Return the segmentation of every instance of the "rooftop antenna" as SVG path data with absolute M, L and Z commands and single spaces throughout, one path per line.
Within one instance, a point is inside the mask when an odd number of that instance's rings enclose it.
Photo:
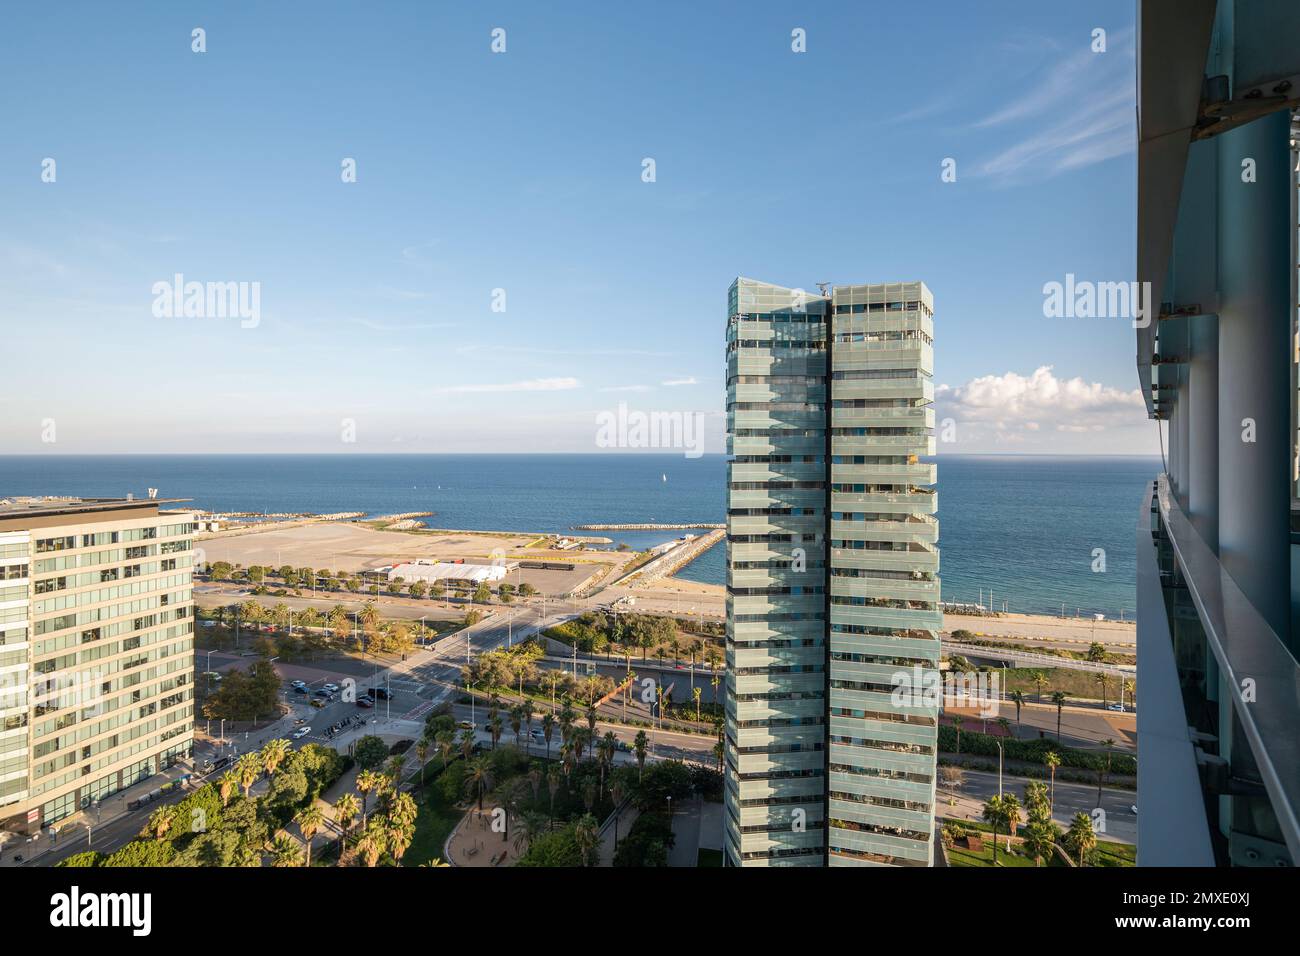
M 828 282 L 817 282 L 816 284 L 822 296 L 828 296 L 828 289 L 832 284 Z

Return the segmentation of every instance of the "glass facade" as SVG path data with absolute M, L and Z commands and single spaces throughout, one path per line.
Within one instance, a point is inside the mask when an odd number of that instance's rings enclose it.
M 896 699 L 897 678 L 938 667 L 939 594 L 934 465 L 921 464 L 919 456 L 933 453 L 932 299 L 922 283 L 842 287 L 817 295 L 741 278 L 729 290 L 727 335 L 728 485 L 726 852 L 728 865 L 926 865 L 931 862 L 937 703 Z

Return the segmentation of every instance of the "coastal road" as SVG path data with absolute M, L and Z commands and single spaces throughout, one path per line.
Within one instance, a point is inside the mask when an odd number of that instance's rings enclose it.
M 944 785 L 941 776 L 936 792 L 936 815 L 950 818 L 980 820 L 984 801 L 998 793 L 998 774 L 964 769 L 963 783 L 957 791 L 957 806 L 950 806 L 951 791 Z M 1102 839 L 1129 844 L 1136 844 L 1137 816 L 1133 809 L 1137 802 L 1137 791 L 1103 787 L 1100 807 L 1104 812 L 1104 817 L 1094 817 L 1094 825 L 1100 828 L 1104 820 L 1105 833 L 1099 833 Z M 1064 829 L 1068 827 L 1074 815 L 1080 812 L 1091 815 L 1098 805 L 1096 786 L 1058 780 L 1056 780 L 1053 820 Z M 1029 779 L 1003 774 L 1003 792 L 1014 793 L 1023 805 L 1024 788 Z

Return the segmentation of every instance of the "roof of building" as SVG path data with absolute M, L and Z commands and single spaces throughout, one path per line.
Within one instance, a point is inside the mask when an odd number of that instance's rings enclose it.
M 67 514 L 68 515 L 143 507 L 155 507 L 165 504 L 174 504 L 192 500 L 181 498 L 90 498 L 55 496 L 13 496 L 0 498 L 0 518 L 34 517 Z
M 411 562 L 394 566 L 388 573 L 389 580 L 400 577 L 406 580 L 466 580 L 476 582 L 499 580 L 504 579 L 509 569 L 504 565 L 485 565 L 444 562 Z

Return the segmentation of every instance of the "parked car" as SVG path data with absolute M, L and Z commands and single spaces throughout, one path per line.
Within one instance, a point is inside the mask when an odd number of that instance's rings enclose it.
M 312 728 L 308 725 L 300 726 L 292 732 L 292 737 L 295 739 L 300 739 L 310 733 Z
M 1114 703 L 1107 706 L 1108 711 L 1120 712 L 1124 712 L 1125 709 L 1123 704 L 1118 703 Z

